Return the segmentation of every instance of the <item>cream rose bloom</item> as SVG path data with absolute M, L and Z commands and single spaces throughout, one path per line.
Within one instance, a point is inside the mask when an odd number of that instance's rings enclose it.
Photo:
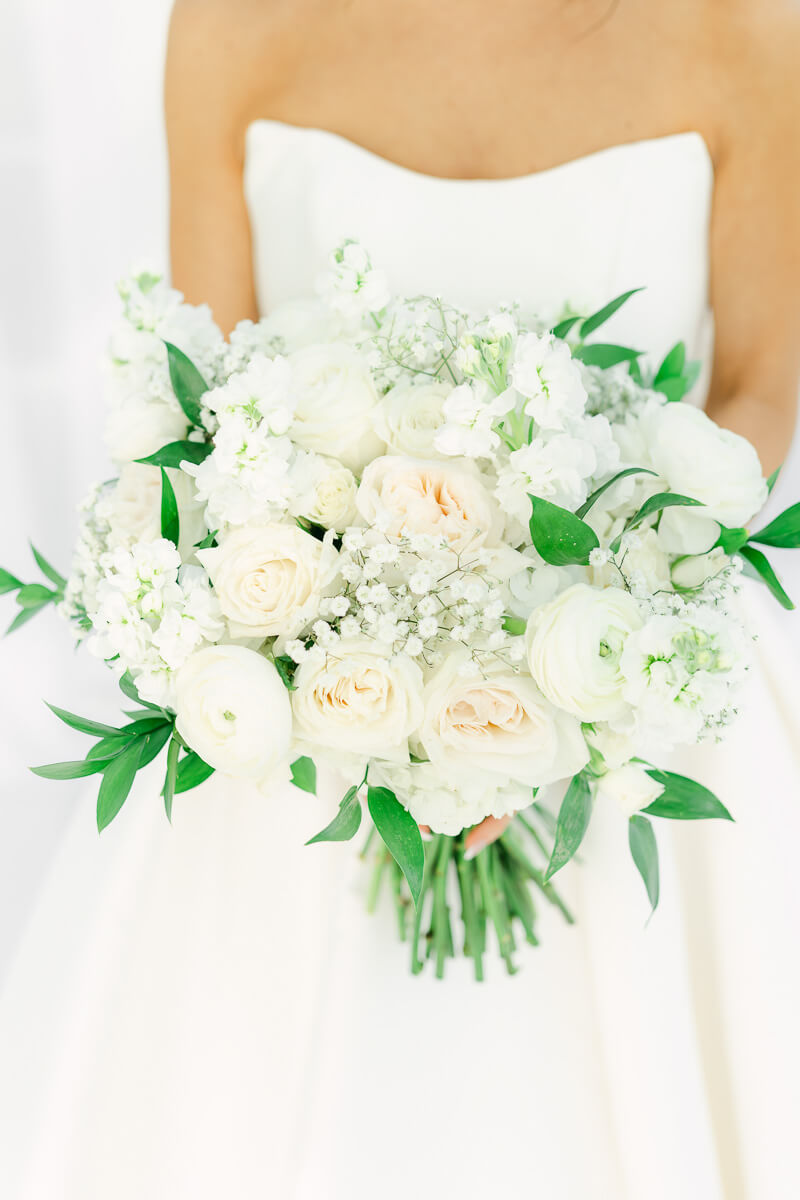
M 531 673 L 544 694 L 553 704 L 583 721 L 607 720 L 623 714 L 628 708 L 623 696 L 625 681 L 620 669 L 620 659 L 627 637 L 643 623 L 636 602 L 630 594 L 618 588 L 598 588 L 579 583 L 569 588 L 550 602 L 534 610 L 529 619 L 526 636 L 528 662 Z
M 399 456 L 384 456 L 371 462 L 363 474 L 357 497 L 357 507 L 365 521 L 390 536 L 422 534 L 446 538 L 454 551 L 497 545 L 502 533 L 503 521 L 499 508 L 482 482 L 478 471 L 470 462 L 442 462 Z
M 445 423 L 443 408 L 445 401 L 452 391 L 452 385 L 437 380 L 421 383 L 403 382 L 390 389 L 382 399 L 376 412 L 375 429 L 392 453 L 422 458 L 444 458 L 435 450 L 434 439 Z
M 162 485 L 160 469 L 149 464 L 129 463 L 121 469 L 119 478 L 109 498 L 109 517 L 112 539 L 126 545 L 157 540 L 161 535 L 161 511 Z M 202 505 L 196 498 L 193 480 L 182 471 L 171 469 L 167 471 L 178 505 L 180 530 L 179 551 L 184 559 L 192 557 L 195 545 L 203 536 L 206 531 Z
M 369 639 L 341 641 L 331 652 L 314 651 L 298 668 L 294 678 L 295 690 L 290 694 L 297 738 L 316 744 L 341 752 L 408 762 L 408 739 L 422 718 L 422 673 L 415 662 L 403 655 L 394 656 Z
M 303 517 L 324 528 L 342 532 L 357 520 L 356 498 L 357 483 L 352 471 L 336 460 L 319 455 L 306 454 L 297 464 L 292 482 L 295 495 L 291 507 L 293 515 Z
M 552 707 L 529 676 L 514 672 L 501 663 L 477 666 L 465 648 L 450 653 L 427 681 L 424 697 L 424 716 L 416 739 L 430 761 L 441 769 L 488 771 L 530 786 L 540 786 L 576 774 L 590 758 L 578 721 Z
M 240 526 L 226 535 L 218 547 L 199 551 L 197 556 L 209 574 L 232 637 L 272 636 L 280 634 L 294 638 L 317 614 L 323 589 L 335 578 L 337 556 L 330 533 L 322 542 L 292 524 L 274 523 Z
M 273 664 L 256 652 L 241 646 L 215 645 L 195 652 L 178 673 L 176 681 L 176 728 L 181 737 L 208 764 L 226 775 L 262 782 L 284 765 L 288 757 L 292 728 L 291 708 L 288 693 Z
M 641 764 L 631 762 L 609 771 L 598 779 L 596 786 L 596 796 L 599 802 L 608 802 L 614 804 L 624 817 L 628 818 L 649 805 L 664 791 L 663 785 L 652 779 Z
M 293 440 L 306 449 L 333 457 L 357 473 L 373 458 L 383 452 L 384 444 L 375 432 L 373 426 L 378 397 L 368 368 L 362 356 L 354 349 L 342 343 L 309 346 L 290 355 L 296 399 L 295 418 L 290 433 Z
M 114 463 L 121 464 L 149 456 L 166 444 L 185 438 L 189 427 L 187 419 L 178 405 L 139 396 L 126 396 L 123 401 L 113 404 L 107 420 L 105 430 L 105 444 Z
M 706 507 L 697 509 L 673 508 L 665 510 L 659 525 L 659 535 L 666 550 L 675 553 L 701 553 L 710 549 L 718 535 L 716 521 L 734 527 L 744 526 L 765 504 L 768 493 L 757 451 L 746 439 L 717 425 L 701 410 L 687 403 L 660 404 L 654 401 L 647 405 L 638 421 L 647 443 L 652 467 L 666 480 L 670 490 L 696 499 Z

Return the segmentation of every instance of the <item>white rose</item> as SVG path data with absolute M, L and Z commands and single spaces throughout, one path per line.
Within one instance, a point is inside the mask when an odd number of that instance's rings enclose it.
M 424 697 L 425 713 L 416 738 L 430 761 L 443 769 L 490 771 L 533 787 L 575 775 L 589 760 L 588 750 L 578 722 L 550 706 L 530 677 L 515 672 L 501 663 L 480 666 L 473 664 L 467 649 L 451 652 L 427 681 Z
M 161 514 L 162 482 L 159 467 L 135 462 L 127 464 L 121 469 L 119 478 L 109 498 L 109 519 L 112 539 L 126 545 L 157 540 L 161 537 Z M 183 471 L 171 469 L 167 471 L 178 505 L 180 531 L 179 550 L 183 559 L 192 558 L 194 545 L 202 538 L 206 529 L 201 505 L 196 498 L 193 482 Z
M 339 642 L 334 651 L 312 653 L 298 668 L 294 678 L 295 690 L 291 694 L 297 737 L 313 744 L 330 747 L 338 752 L 351 752 L 398 761 L 408 761 L 408 738 L 420 722 L 422 714 L 422 674 L 415 662 L 403 655 L 394 656 L 377 643 L 364 639 Z
M 744 526 L 766 502 L 768 492 L 756 450 L 745 438 L 719 427 L 701 410 L 687 403 L 661 404 L 651 401 L 640 415 L 640 424 L 648 445 L 652 466 L 667 482 L 672 491 L 689 496 L 701 502 L 705 508 L 689 515 L 689 519 L 706 521 L 710 518 L 733 527 Z M 659 529 L 671 524 L 678 509 L 665 510 Z
M 440 458 L 434 444 L 436 435 L 444 426 L 443 405 L 453 389 L 446 383 L 439 381 L 427 381 L 423 383 L 403 382 L 390 389 L 383 398 L 376 412 L 375 425 L 376 431 L 392 453 L 424 458 Z
M 307 347 L 290 355 L 296 398 L 295 418 L 291 433 L 293 440 L 306 449 L 332 456 L 356 472 L 384 449 L 384 444 L 374 431 L 373 424 L 378 398 L 369 370 L 362 356 L 355 350 L 343 344 L 326 344 Z
M 502 516 L 492 497 L 482 482 L 479 473 L 471 463 L 442 462 L 398 456 L 385 456 L 372 461 L 364 472 L 357 496 L 357 508 L 368 524 L 375 525 L 389 536 L 422 534 L 446 538 L 453 550 L 458 551 L 497 543 L 502 533 Z
M 630 594 L 618 588 L 598 588 L 579 583 L 569 588 L 554 599 L 534 611 L 529 619 L 526 638 L 529 667 L 532 675 L 547 698 L 554 704 L 584 721 L 606 720 L 622 714 L 626 708 L 623 692 L 625 681 L 620 669 L 620 658 L 628 636 L 643 624 L 636 602 Z
M 322 591 L 331 581 L 335 573 L 337 556 L 330 533 L 323 542 L 295 526 L 276 522 L 259 525 L 244 525 L 228 533 L 217 548 L 198 551 L 197 556 L 209 574 L 223 614 L 227 618 L 231 636 L 236 637 L 281 635 L 295 637 L 317 614 Z
M 288 755 L 292 728 L 291 709 L 288 693 L 273 664 L 254 651 L 240 646 L 219 645 L 207 647 L 193 654 L 178 673 L 176 683 L 176 728 L 185 742 L 211 766 L 229 776 L 262 781 L 285 762 Z
M 188 420 L 178 406 L 163 401 L 137 396 L 127 396 L 122 403 L 112 405 L 105 429 L 105 442 L 111 458 L 117 463 L 123 463 L 146 457 L 170 442 L 185 439 L 188 429 Z
M 354 523 L 357 517 L 356 500 L 357 485 L 353 472 L 334 459 L 302 452 L 292 470 L 292 485 L 295 493 L 290 509 L 294 516 L 301 516 L 324 528 L 341 532 Z
M 601 802 L 609 802 L 615 804 L 624 817 L 628 818 L 644 809 L 656 799 L 664 790 L 663 785 L 652 779 L 641 764 L 631 762 L 609 771 L 598 779 L 596 786 L 596 798 Z

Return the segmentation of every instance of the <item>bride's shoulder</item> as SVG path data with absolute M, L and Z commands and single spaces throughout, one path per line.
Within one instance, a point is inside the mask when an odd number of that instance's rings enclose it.
M 290 72 L 305 28 L 304 10 L 314 7 L 314 0 L 174 0 L 170 22 L 166 69 L 167 94 L 179 108 L 186 102 L 207 109 L 214 108 L 218 118 L 237 120 L 262 101 L 266 90 L 279 91 Z

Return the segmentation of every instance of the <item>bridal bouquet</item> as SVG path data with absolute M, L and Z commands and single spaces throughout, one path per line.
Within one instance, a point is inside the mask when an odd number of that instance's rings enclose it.
M 124 317 L 111 342 L 108 444 L 117 477 L 94 488 L 85 502 L 70 576 L 66 580 L 35 550 L 46 583 L 26 583 L 2 571 L 0 588 L 17 596 L 17 627 L 49 603 L 57 604 L 89 651 L 107 662 L 136 707 L 114 726 L 53 709 L 58 718 L 94 739 L 86 758 L 34 769 L 48 779 L 100 776 L 97 821 L 101 830 L 121 811 L 138 771 L 165 752 L 164 806 L 215 772 L 254 782 L 278 803 L 296 802 L 280 781 L 313 793 L 319 764 L 331 767 L 349 785 L 333 818 L 312 842 L 351 840 L 368 811 L 373 899 L 388 881 L 416 972 L 430 956 L 439 975 L 455 951 L 471 956 L 479 978 L 491 928 L 510 971 L 517 937 L 536 943 L 536 901 L 541 896 L 570 916 L 550 881 L 577 853 L 596 805 L 617 805 L 627 814 L 630 852 L 655 908 L 659 889 L 654 819 L 729 818 L 729 812 L 706 787 L 662 767 L 672 747 L 723 736 L 747 670 L 748 640 L 736 612 L 741 572 L 758 575 L 786 607 L 791 605 L 760 546 L 800 546 L 800 504 L 755 533 L 747 527 L 771 489 L 752 446 L 682 400 L 698 373 L 678 344 L 654 370 L 638 350 L 597 340 L 596 332 L 634 293 L 620 296 L 592 315 L 558 314 L 555 322 L 510 307 L 484 314 L 465 313 L 435 297 L 395 298 L 361 246 L 347 242 L 336 250 L 315 299 L 287 304 L 259 323 L 242 322 L 226 342 L 206 307 L 190 307 L 156 275 L 142 272 L 121 287 Z M 500 836 L 480 850 L 468 831 L 489 817 Z

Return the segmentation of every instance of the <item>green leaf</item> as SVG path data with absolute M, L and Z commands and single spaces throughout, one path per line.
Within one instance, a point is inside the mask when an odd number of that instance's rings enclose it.
M 530 535 L 534 546 L 545 561 L 553 565 L 588 564 L 590 552 L 599 546 L 599 540 L 593 529 L 572 512 L 541 498 L 529 496 L 531 502 Z
M 555 843 L 544 877 L 546 882 L 571 860 L 581 843 L 588 827 L 592 809 L 592 796 L 589 781 L 586 775 L 582 772 L 573 777 L 568 787 L 560 808 L 556 824 Z
M 582 338 L 587 337 L 604 323 L 635 294 L 644 289 L 640 287 L 626 292 L 615 298 L 596 312 L 585 319 L 581 325 L 580 332 Z
M 670 379 L 681 378 L 686 361 L 686 344 L 680 341 L 666 354 L 659 367 L 654 378 L 654 386 L 665 380 Z
M 209 765 L 194 751 L 188 751 L 178 765 L 175 787 L 175 794 L 186 792 L 200 785 L 214 773 L 214 768 Z
M 85 718 L 64 710 L 45 701 L 46 705 L 54 715 L 66 725 L 80 732 L 99 737 L 104 737 L 108 735 L 117 735 L 121 732 L 118 728 Z
M 775 469 L 767 479 L 767 483 L 768 493 L 771 494 L 779 477 L 783 464 Z
M 750 535 L 750 541 L 757 542 L 761 544 L 785 548 L 800 548 L 800 501 L 787 509 L 761 530 Z
M 5 631 L 6 636 L 10 634 L 19 628 L 35 616 L 42 609 L 38 608 L 29 608 L 20 610 Z
M 289 655 L 276 655 L 274 658 L 274 663 L 282 682 L 288 691 L 294 691 L 296 688 L 293 681 L 295 672 L 297 668 L 297 664 Z
M 657 844 L 652 824 L 648 819 L 640 814 L 635 814 L 629 818 L 629 845 L 632 857 L 644 883 L 651 906 L 651 912 L 655 912 L 659 899 L 659 865 Z
M 749 533 L 747 529 L 740 527 L 727 527 L 720 524 L 720 534 L 716 546 L 721 547 L 726 554 L 731 555 L 740 551 L 742 546 L 746 544 L 749 538 Z
M 144 736 L 140 765 L 140 769 L 144 768 L 158 756 L 174 732 L 174 727 L 172 723 L 166 723 L 158 729 Z
M 631 467 L 622 470 L 594 491 L 580 507 L 576 511 L 575 515 L 583 519 L 603 493 L 617 482 L 625 478 L 635 474 L 644 473 L 655 476 L 657 473 L 651 469 L 638 467 Z
M 610 344 L 597 343 L 578 347 L 572 353 L 587 365 L 606 369 L 620 363 L 633 361 L 640 356 L 642 352 L 626 347 Z
M 134 702 L 154 711 L 161 712 L 160 706 L 142 699 L 137 690 L 130 672 L 126 671 L 119 679 L 119 685 L 124 695 Z
M 66 585 L 66 580 L 44 557 L 31 542 L 31 550 L 37 564 L 42 572 L 51 582 L 55 584 L 57 589 L 62 592 Z
M 104 737 L 90 748 L 86 756 L 87 760 L 104 759 L 109 759 L 117 756 L 130 746 L 135 739 L 131 736 L 120 734 Z
M 657 493 L 646 500 L 635 515 L 627 521 L 622 534 L 617 535 L 610 545 L 611 552 L 615 553 L 619 550 L 623 534 L 635 528 L 646 518 L 666 508 L 678 506 L 703 506 L 701 502 L 689 497 L 674 493 Z
M 137 719 L 123 726 L 119 732 L 129 736 L 134 736 L 151 733 L 158 730 L 165 724 L 173 724 L 172 719 L 163 715 L 155 715 Z
M 170 378 L 174 393 L 185 414 L 193 426 L 201 425 L 201 397 L 209 390 L 198 369 L 186 355 L 170 342 L 165 342 L 167 352 Z
M 338 812 L 331 822 L 321 831 L 306 842 L 306 845 L 324 842 L 331 842 L 351 840 L 360 827 L 362 814 L 361 805 L 358 796 L 360 785 L 352 785 L 345 794 L 340 803 Z
M 504 616 L 502 626 L 504 630 L 513 636 L 522 636 L 526 631 L 527 627 L 527 623 L 524 619 L 512 616 L 508 614 Z
M 56 593 L 42 584 L 33 583 L 22 586 L 19 590 L 16 599 L 20 607 L 24 609 L 32 608 L 37 609 L 47 604 L 56 598 Z
M 559 339 L 564 339 L 573 327 L 582 317 L 575 315 L 564 319 L 556 324 L 551 331 L 554 336 Z
M 22 582 L 10 573 L 4 569 L 0 567 L 0 595 L 13 591 L 23 586 Z
M 753 546 L 746 545 L 740 548 L 739 553 L 753 568 L 765 583 L 771 592 L 783 607 L 788 610 L 793 610 L 795 605 L 784 589 L 777 575 L 764 554 Z
M 686 394 L 688 389 L 685 379 L 679 377 L 665 379 L 653 384 L 653 390 L 663 394 L 669 402 L 674 403 L 681 401 Z
M 135 461 L 139 463 L 163 467 L 180 468 L 182 462 L 187 461 L 193 464 L 199 464 L 215 450 L 213 444 L 209 442 L 183 440 L 169 443 L 147 457 Z
M 139 766 L 143 748 L 142 740 L 137 739 L 127 750 L 107 763 L 99 791 L 97 803 L 97 821 L 98 831 L 102 831 L 119 813 L 129 794 Z
M 379 835 L 406 878 L 416 908 L 421 894 L 424 866 L 424 847 L 420 831 L 413 817 L 402 805 L 393 792 L 386 788 L 369 786 L 368 791 L 368 809 Z
M 51 764 L 29 768 L 34 774 L 45 779 L 58 780 L 69 780 L 76 779 L 102 772 L 106 764 L 102 761 L 77 760 Z
M 218 530 L 214 530 L 209 532 L 205 537 L 195 544 L 195 549 L 205 549 L 214 547 L 216 544 L 216 539 Z
M 291 764 L 291 782 L 298 788 L 311 794 L 316 794 L 316 765 L 310 757 L 302 756 Z
M 164 787 L 162 791 L 167 819 L 171 822 L 173 801 L 175 792 L 179 754 L 180 754 L 181 743 L 177 737 L 173 736 L 169 746 Z
M 162 494 L 161 499 L 161 536 L 171 542 L 177 548 L 179 542 L 180 530 L 178 507 L 174 491 L 165 468 L 161 467 Z
M 646 773 L 655 781 L 661 784 L 665 790 L 652 803 L 643 810 L 648 815 L 680 820 L 717 819 L 733 820 L 727 809 L 711 791 L 696 781 L 675 773 L 654 768 L 646 768 Z

